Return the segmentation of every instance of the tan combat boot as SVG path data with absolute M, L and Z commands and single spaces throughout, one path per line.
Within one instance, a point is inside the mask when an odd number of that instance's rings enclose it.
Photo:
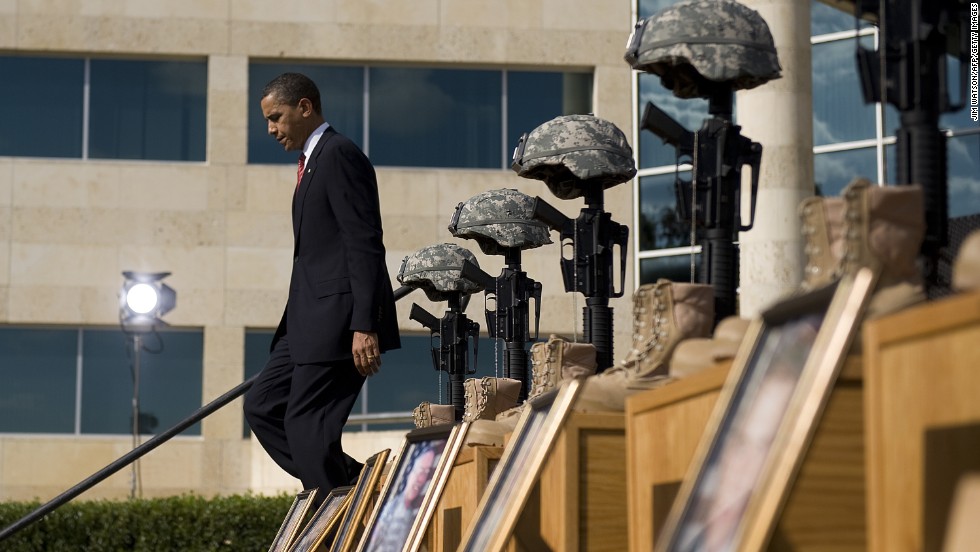
M 802 224 L 801 229 L 805 242 L 804 252 L 807 259 L 801 289 L 810 290 L 829 284 L 838 276 L 845 247 L 845 235 L 844 220 L 846 205 L 844 198 L 834 197 L 815 197 L 806 198 L 800 205 L 799 214 Z
M 678 344 L 670 360 L 669 375 L 673 378 L 680 378 L 687 377 L 711 367 L 720 362 L 734 358 L 751 321 L 734 315 L 721 320 L 715 330 L 712 338 L 695 338 L 687 339 Z
M 969 234 L 960 246 L 952 268 L 953 272 L 951 286 L 954 291 L 961 292 L 980 289 L 980 229 Z
M 471 378 L 464 381 L 464 408 L 463 421 L 470 422 L 480 419 L 494 420 L 497 414 L 517 405 L 522 383 L 518 380 L 507 378 L 484 377 L 479 379 Z
M 710 336 L 714 317 L 713 287 L 705 284 L 676 283 L 661 278 L 657 283 L 640 286 L 634 299 L 634 347 L 620 365 L 588 378 L 576 402 L 575 410 L 624 411 L 626 397 L 640 391 L 661 386 L 669 381 L 668 374 L 669 360 L 677 344 L 686 339 Z
M 429 402 L 423 402 L 413 410 L 413 420 L 417 428 L 429 427 L 448 424 L 450 425 L 455 424 L 455 409 L 453 405 L 433 404 Z
M 874 186 L 866 179 L 855 179 L 842 192 L 846 205 L 846 227 L 845 246 L 840 271 L 842 275 L 853 275 L 862 267 L 873 268 L 879 275 L 875 290 L 865 317 L 870 319 L 897 311 L 925 300 L 920 269 L 916 262 L 925 233 L 925 226 L 922 188 L 918 186 Z
M 532 385 L 528 395 L 529 399 L 556 388 L 561 380 L 573 378 L 583 378 L 594 374 L 597 368 L 596 349 L 593 344 L 572 342 L 561 336 L 551 335 L 547 341 L 535 343 L 530 350 L 532 377 Z

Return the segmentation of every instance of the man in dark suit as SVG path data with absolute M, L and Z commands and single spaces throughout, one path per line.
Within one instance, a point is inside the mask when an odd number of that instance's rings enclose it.
M 262 91 L 261 108 L 270 134 L 288 151 L 301 152 L 292 209 L 294 256 L 286 309 L 272 341 L 269 360 L 244 399 L 245 416 L 260 443 L 280 467 L 301 481 L 305 489 L 319 488 L 321 497 L 334 487 L 349 484 L 358 474 L 362 465 L 343 452 L 340 436 L 364 380 L 380 370 L 382 352 L 400 347 L 392 287 L 385 263 L 377 181 L 372 164 L 356 145 L 324 122 L 318 87 L 303 74 L 286 73 L 271 81 Z

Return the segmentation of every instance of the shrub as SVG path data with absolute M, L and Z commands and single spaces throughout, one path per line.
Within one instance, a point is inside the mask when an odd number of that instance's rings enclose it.
M 11 552 L 116 552 L 126 550 L 145 552 L 171 551 L 268 550 L 294 498 L 283 493 L 278 496 L 239 495 L 209 498 L 193 495 L 148 499 L 79 501 L 66 504 L 0 542 L 0 549 Z M 40 502 L 0 502 L 0 527 L 6 528 L 39 507 Z

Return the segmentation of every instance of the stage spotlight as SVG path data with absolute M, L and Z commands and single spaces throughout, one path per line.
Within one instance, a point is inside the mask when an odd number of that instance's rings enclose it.
M 151 273 L 124 271 L 123 275 L 125 279 L 120 295 L 120 320 L 124 327 L 135 329 L 147 329 L 156 325 L 165 324 L 160 318 L 175 307 L 176 300 L 176 293 L 173 289 L 162 282 L 163 278 L 169 276 L 171 272 Z

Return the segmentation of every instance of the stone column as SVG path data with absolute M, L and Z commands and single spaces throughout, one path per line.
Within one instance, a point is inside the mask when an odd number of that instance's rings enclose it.
M 802 279 L 805 261 L 797 207 L 801 200 L 813 194 L 812 106 L 810 24 L 810 3 L 805 0 L 739 0 L 759 13 L 766 21 L 774 38 L 783 77 L 751 90 L 736 93 L 736 113 L 743 135 L 763 145 L 763 149 L 755 224 L 753 229 L 740 235 L 740 316 L 749 319 L 798 287 Z

